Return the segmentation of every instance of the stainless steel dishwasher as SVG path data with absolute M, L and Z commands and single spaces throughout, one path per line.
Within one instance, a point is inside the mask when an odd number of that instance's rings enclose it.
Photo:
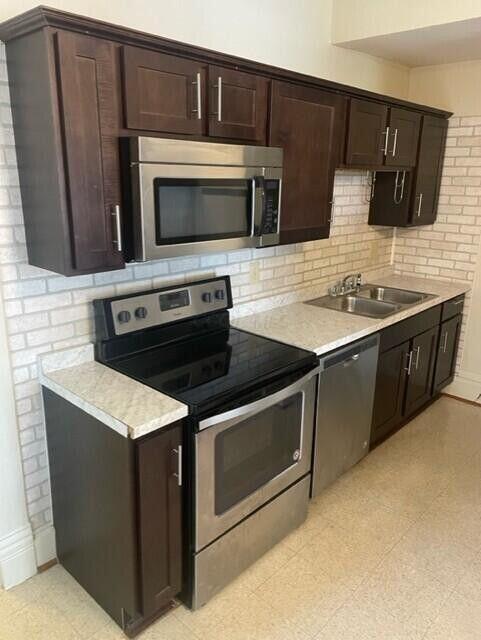
M 321 359 L 321 371 L 319 382 L 312 488 L 312 496 L 316 496 L 325 488 L 367 454 L 369 446 L 379 347 L 379 333 L 330 353 Z

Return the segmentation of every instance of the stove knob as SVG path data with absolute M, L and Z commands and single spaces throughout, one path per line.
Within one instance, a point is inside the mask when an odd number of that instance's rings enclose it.
M 224 290 L 220 289 L 219 289 L 215 291 L 215 298 L 218 300 L 224 300 L 225 295 Z
M 130 321 L 131 317 L 131 315 L 129 311 L 123 310 L 125 311 L 120 311 L 117 316 L 118 321 L 121 323 L 126 323 Z
M 147 309 L 144 307 L 138 307 L 135 311 L 135 315 L 137 319 L 143 319 L 147 317 Z
M 202 298 L 203 302 L 208 303 L 210 303 L 212 300 L 212 295 L 210 292 L 206 292 L 202 294 Z

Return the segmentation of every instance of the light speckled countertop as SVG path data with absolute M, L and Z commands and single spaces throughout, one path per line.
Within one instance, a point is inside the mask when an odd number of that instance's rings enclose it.
M 57 352 L 40 358 L 40 383 L 107 425 L 125 437 L 138 438 L 185 417 L 188 413 L 188 406 L 126 376 L 94 360 L 93 344 L 78 348 Z
M 40 356 L 40 383 L 101 421 L 125 437 L 138 438 L 183 418 L 188 414 L 188 406 L 150 388 L 99 363 L 94 360 L 93 344 Z M 388 276 L 376 279 L 371 283 L 434 294 L 434 298 L 408 308 L 382 320 L 363 317 L 326 309 L 299 302 L 259 313 L 232 319 L 232 326 L 273 339 L 323 354 L 384 328 L 470 290 L 469 283 L 453 283 L 400 276 Z
M 453 283 L 428 279 L 392 275 L 374 279 L 369 283 L 434 294 L 435 297 L 400 311 L 384 319 L 369 318 L 314 306 L 299 302 L 259 313 L 233 319 L 232 324 L 237 328 L 313 351 L 320 355 L 361 338 L 384 328 L 470 290 L 470 284 L 461 282 Z

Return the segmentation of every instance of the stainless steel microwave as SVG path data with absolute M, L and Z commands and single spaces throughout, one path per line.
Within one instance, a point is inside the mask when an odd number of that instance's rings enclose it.
M 268 246 L 278 244 L 281 209 L 282 163 L 283 153 L 281 148 L 224 144 L 146 137 L 127 138 L 126 145 L 128 152 L 127 163 L 130 185 L 129 190 L 133 259 L 143 261 L 202 253 Z

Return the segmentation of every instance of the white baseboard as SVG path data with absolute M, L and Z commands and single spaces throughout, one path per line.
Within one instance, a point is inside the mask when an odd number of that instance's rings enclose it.
M 468 372 L 460 371 L 455 377 L 452 383 L 443 389 L 443 392 L 455 396 L 475 402 L 481 394 L 481 376 Z
M 41 566 L 56 558 L 56 547 L 55 530 L 52 524 L 48 524 L 38 529 L 34 532 L 34 541 L 36 560 L 37 566 Z
M 7 535 L 0 539 L 0 583 L 6 590 L 24 581 L 37 573 L 37 567 L 32 532 L 29 524 Z

